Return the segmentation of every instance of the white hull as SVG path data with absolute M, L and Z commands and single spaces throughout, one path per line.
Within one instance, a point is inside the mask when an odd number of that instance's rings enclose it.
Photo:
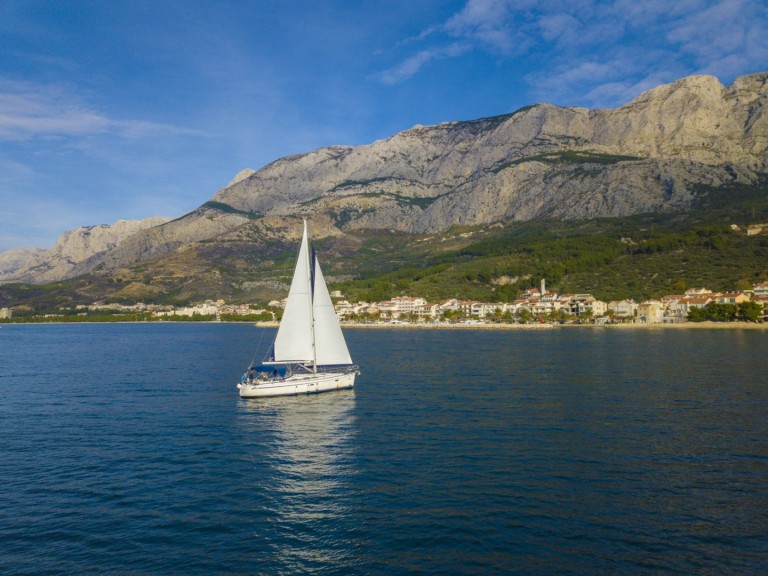
M 353 388 L 356 372 L 334 372 L 310 374 L 294 374 L 289 377 L 257 382 L 238 384 L 240 398 L 255 398 L 318 393 L 342 389 Z

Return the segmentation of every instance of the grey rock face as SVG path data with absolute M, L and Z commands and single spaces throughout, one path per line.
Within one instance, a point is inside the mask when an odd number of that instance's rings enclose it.
M 483 224 L 505 219 L 526 220 L 546 215 L 568 219 L 629 215 L 637 212 L 683 210 L 691 205 L 693 184 L 749 183 L 768 168 L 768 121 L 765 106 L 768 89 L 768 72 L 742 77 L 726 88 L 713 76 L 694 76 L 650 90 L 624 106 L 609 111 L 537 105 L 506 116 L 414 128 L 373 144 L 355 147 L 330 147 L 277 161 L 219 191 L 213 199 L 238 209 L 263 214 L 297 214 L 321 211 L 333 215 L 343 228 L 385 228 L 417 232 L 438 232 L 456 224 Z
M 33 249 L 25 250 L 13 250 L 0 254 L 0 284 L 15 281 L 44 283 L 54 281 L 75 275 L 80 264 L 97 254 L 114 250 L 125 241 L 139 232 L 152 228 L 166 222 L 168 218 L 155 217 L 136 221 L 119 220 L 111 225 L 100 225 L 83 227 L 63 233 L 50 250 Z
M 31 248 L 16 248 L 0 253 L 0 279 L 5 278 L 14 278 L 18 271 L 35 265 L 41 262 L 47 253 L 45 249 Z
M 100 252 L 81 262 L 73 269 L 73 275 L 83 274 L 98 267 L 108 270 L 129 266 L 138 262 L 162 256 L 192 243 L 210 239 L 229 232 L 250 221 L 246 215 L 228 213 L 206 205 L 180 218 L 165 222 L 136 234 L 128 238 L 113 249 Z
M 66 234 L 48 254 L 31 254 L 29 264 L 20 265 L 19 256 L 0 255 L 0 282 L 13 278 L 41 282 L 86 272 L 95 268 L 110 269 L 163 255 L 200 240 L 235 238 L 239 228 L 257 218 L 276 223 L 288 216 L 309 216 L 323 228 L 313 233 L 328 236 L 355 229 L 382 229 L 427 233 L 443 231 L 455 225 L 488 224 L 505 220 L 527 220 L 545 216 L 566 219 L 625 216 L 645 212 L 685 211 L 692 206 L 698 185 L 750 184 L 768 170 L 768 72 L 741 77 L 727 88 L 712 76 L 694 76 L 652 89 L 620 108 L 604 110 L 536 105 L 502 116 L 411 129 L 371 144 L 353 147 L 334 146 L 280 159 L 256 171 L 245 169 L 201 208 L 178 219 L 131 233 L 118 232 L 117 227 L 80 229 Z

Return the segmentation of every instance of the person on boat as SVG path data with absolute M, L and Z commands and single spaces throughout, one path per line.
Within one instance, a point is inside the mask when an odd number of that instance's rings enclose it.
M 249 381 L 253 381 L 254 377 L 254 372 L 253 367 L 250 367 L 249 370 L 248 375 L 248 379 Z
M 241 378 L 241 384 L 243 384 L 247 381 L 248 377 L 248 376 L 247 372 L 244 372 Z

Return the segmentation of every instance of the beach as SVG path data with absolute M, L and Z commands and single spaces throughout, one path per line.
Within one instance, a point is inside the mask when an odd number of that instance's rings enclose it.
M 620 330 L 684 330 L 691 329 L 698 330 L 705 329 L 728 330 L 768 330 L 768 323 L 730 322 L 721 322 L 706 321 L 702 322 L 689 322 L 670 324 L 620 323 L 610 324 L 553 324 L 549 323 L 513 324 L 471 324 L 395 323 L 342 323 L 342 328 L 389 329 L 435 329 L 458 330 L 537 330 L 560 329 L 597 329 Z M 256 324 L 260 327 L 277 327 L 279 323 L 273 322 Z

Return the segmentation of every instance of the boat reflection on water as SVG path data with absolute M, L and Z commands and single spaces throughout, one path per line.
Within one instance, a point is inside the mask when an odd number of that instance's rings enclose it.
M 354 529 L 350 503 L 356 499 L 353 487 L 356 473 L 355 414 L 355 391 L 351 389 L 326 394 L 251 400 L 241 403 L 248 429 L 244 431 L 261 444 L 259 450 L 264 460 L 258 466 L 267 472 L 254 488 L 260 492 L 260 498 L 270 509 L 268 526 L 264 526 L 259 537 L 269 539 L 274 545 L 270 555 L 281 568 L 294 572 L 307 572 L 322 566 L 353 566 L 355 545 L 351 540 Z

